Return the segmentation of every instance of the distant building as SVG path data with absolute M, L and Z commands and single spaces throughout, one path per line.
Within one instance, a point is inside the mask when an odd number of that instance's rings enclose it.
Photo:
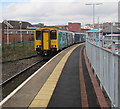
M 80 28 L 85 29 L 90 29 L 92 28 L 88 25 L 84 25 L 86 26 L 83 26 Z
M 111 40 L 112 39 L 113 40 L 120 41 L 119 38 L 120 40 L 120 34 L 107 34 L 109 35 L 105 35 L 105 39 L 107 39 Z
M 68 25 L 56 25 L 54 26 L 60 29 L 68 30 Z
M 109 22 L 105 22 L 107 23 L 103 23 L 102 27 L 103 25 L 103 29 L 104 29 L 111 26 L 111 23 Z
M 0 23 L 0 47 L 2 44 L 2 23 Z
M 88 25 L 84 25 L 86 26 L 82 26 L 80 30 L 81 33 L 85 33 L 87 31 L 93 29 Z
M 120 34 L 120 29 L 118 27 L 112 26 L 113 27 L 109 26 L 103 29 L 103 33 L 104 35 L 107 34 Z
M 34 29 L 32 28 L 32 29 L 28 27 L 32 27 L 33 27 L 31 23 L 23 21 L 18 21 L 8 20 L 4 20 L 2 23 L 3 34 L 2 35 L 2 40 L 4 43 L 5 44 L 10 44 L 20 42 L 26 41 L 30 41 L 31 40 L 31 36 L 32 38 L 34 34 Z
M 44 27 L 44 24 L 43 23 L 39 23 L 37 24 L 33 24 L 34 27 L 40 28 Z
M 61 25 L 49 26 L 46 27 L 54 27 L 60 29 L 62 29 L 74 32 L 80 32 L 84 33 L 88 30 L 90 30 L 90 28 L 85 27 L 87 28 L 82 28 L 81 25 L 81 23 L 73 23 L 69 22 L 68 25 Z
M 70 23 L 72 22 L 68 23 L 68 30 L 71 31 L 76 32 L 80 32 L 81 27 L 81 23 Z
M 84 33 L 89 30 L 90 30 L 90 27 L 89 29 L 87 25 L 85 28 L 81 27 L 81 23 L 70 23 L 72 22 L 68 23 L 68 29 L 69 31 L 78 32 Z
M 114 42 L 117 43 L 119 43 L 120 45 L 120 34 L 107 34 L 109 35 L 105 35 L 104 39 L 107 39 L 107 41 L 105 41 L 105 42 L 107 46 Z M 111 42 L 111 40 L 112 40 L 112 41 Z
M 89 30 L 91 29 L 85 28 L 87 29 L 81 28 L 79 32 L 84 33 Z
M 21 29 L 19 28 L 26 29 L 28 28 L 26 27 L 33 27 L 33 25 L 31 23 L 23 21 L 19 21 L 11 20 L 4 20 L 2 23 L 5 29 L 6 28 L 8 27 L 10 30 L 10 28 L 15 29 Z M 10 25 L 11 25 L 11 26 L 10 27 Z M 12 28 L 12 27 L 13 27 L 14 28 Z

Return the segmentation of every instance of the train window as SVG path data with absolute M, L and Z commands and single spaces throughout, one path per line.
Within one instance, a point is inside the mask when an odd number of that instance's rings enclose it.
M 39 31 L 36 31 L 36 40 L 41 40 L 42 39 L 41 34 L 43 32 Z
M 56 38 L 57 33 L 56 35 L 56 30 L 52 30 L 51 32 L 50 30 L 50 39 L 56 39 L 57 37 Z

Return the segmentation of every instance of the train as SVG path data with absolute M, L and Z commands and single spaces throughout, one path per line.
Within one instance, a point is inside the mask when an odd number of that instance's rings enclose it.
M 75 40 L 74 43 L 76 43 L 85 42 L 86 40 L 86 34 L 85 33 L 81 33 L 75 32 L 74 39 Z
M 65 30 L 63 30 L 51 27 L 43 27 L 45 28 L 40 28 L 35 30 L 34 33 L 34 50 L 38 52 L 37 53 L 43 56 L 49 55 L 49 54 L 58 52 L 59 51 L 63 49 L 76 43 L 83 42 L 84 42 L 86 37 L 85 38 L 85 33 L 77 33 Z

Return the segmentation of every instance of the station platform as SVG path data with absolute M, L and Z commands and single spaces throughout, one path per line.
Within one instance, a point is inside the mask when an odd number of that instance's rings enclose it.
M 86 56 L 85 48 L 85 44 L 81 43 L 82 44 L 77 44 L 70 47 L 64 50 L 51 59 L 37 71 L 22 84 L 19 87 L 17 91 L 14 91 L 14 95 L 13 93 L 10 98 L 2 105 L 3 109 L 10 108 L 10 107 L 15 109 L 21 107 L 26 109 L 28 108 L 32 108 L 34 109 L 35 107 L 39 108 L 60 107 L 96 107 L 98 108 L 109 107 L 101 89 L 91 68 L 88 60 Z

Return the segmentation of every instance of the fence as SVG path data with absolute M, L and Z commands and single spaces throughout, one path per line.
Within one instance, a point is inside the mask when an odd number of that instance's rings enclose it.
M 31 41 L 27 42 L 25 42 L 12 44 L 6 45 L 3 47 L 2 45 L 2 56 L 0 62 L 4 62 L 14 60 L 23 58 L 35 55 L 36 53 L 36 51 L 34 49 L 34 43 Z
M 4 53 L 5 49 L 9 48 L 13 48 L 15 50 L 19 45 L 19 47 L 23 46 L 21 47 L 26 47 L 27 45 L 30 46 L 32 45 L 33 46 L 32 44 L 34 40 L 33 38 L 33 34 L 22 34 L 22 38 L 20 34 L 12 34 L 6 35 L 8 34 L 3 34 L 2 41 L 2 49 Z
M 28 41 L 26 42 L 22 41 L 24 42 L 19 42 L 11 44 L 4 44 L 3 42 L 2 47 L 2 52 L 5 52 L 7 50 L 15 50 L 19 48 L 20 47 L 26 48 L 31 47 L 33 47 L 33 41 Z
M 103 89 L 104 87 L 104 89 L 106 92 L 108 96 L 111 101 L 111 105 L 112 107 L 116 107 L 120 108 L 120 55 L 118 55 L 111 52 L 113 51 L 109 51 L 102 47 L 98 46 L 97 46 L 88 39 L 86 41 L 86 52 L 92 67 L 94 70 L 96 76 L 97 74 L 98 79 L 100 80 L 100 84 Z

